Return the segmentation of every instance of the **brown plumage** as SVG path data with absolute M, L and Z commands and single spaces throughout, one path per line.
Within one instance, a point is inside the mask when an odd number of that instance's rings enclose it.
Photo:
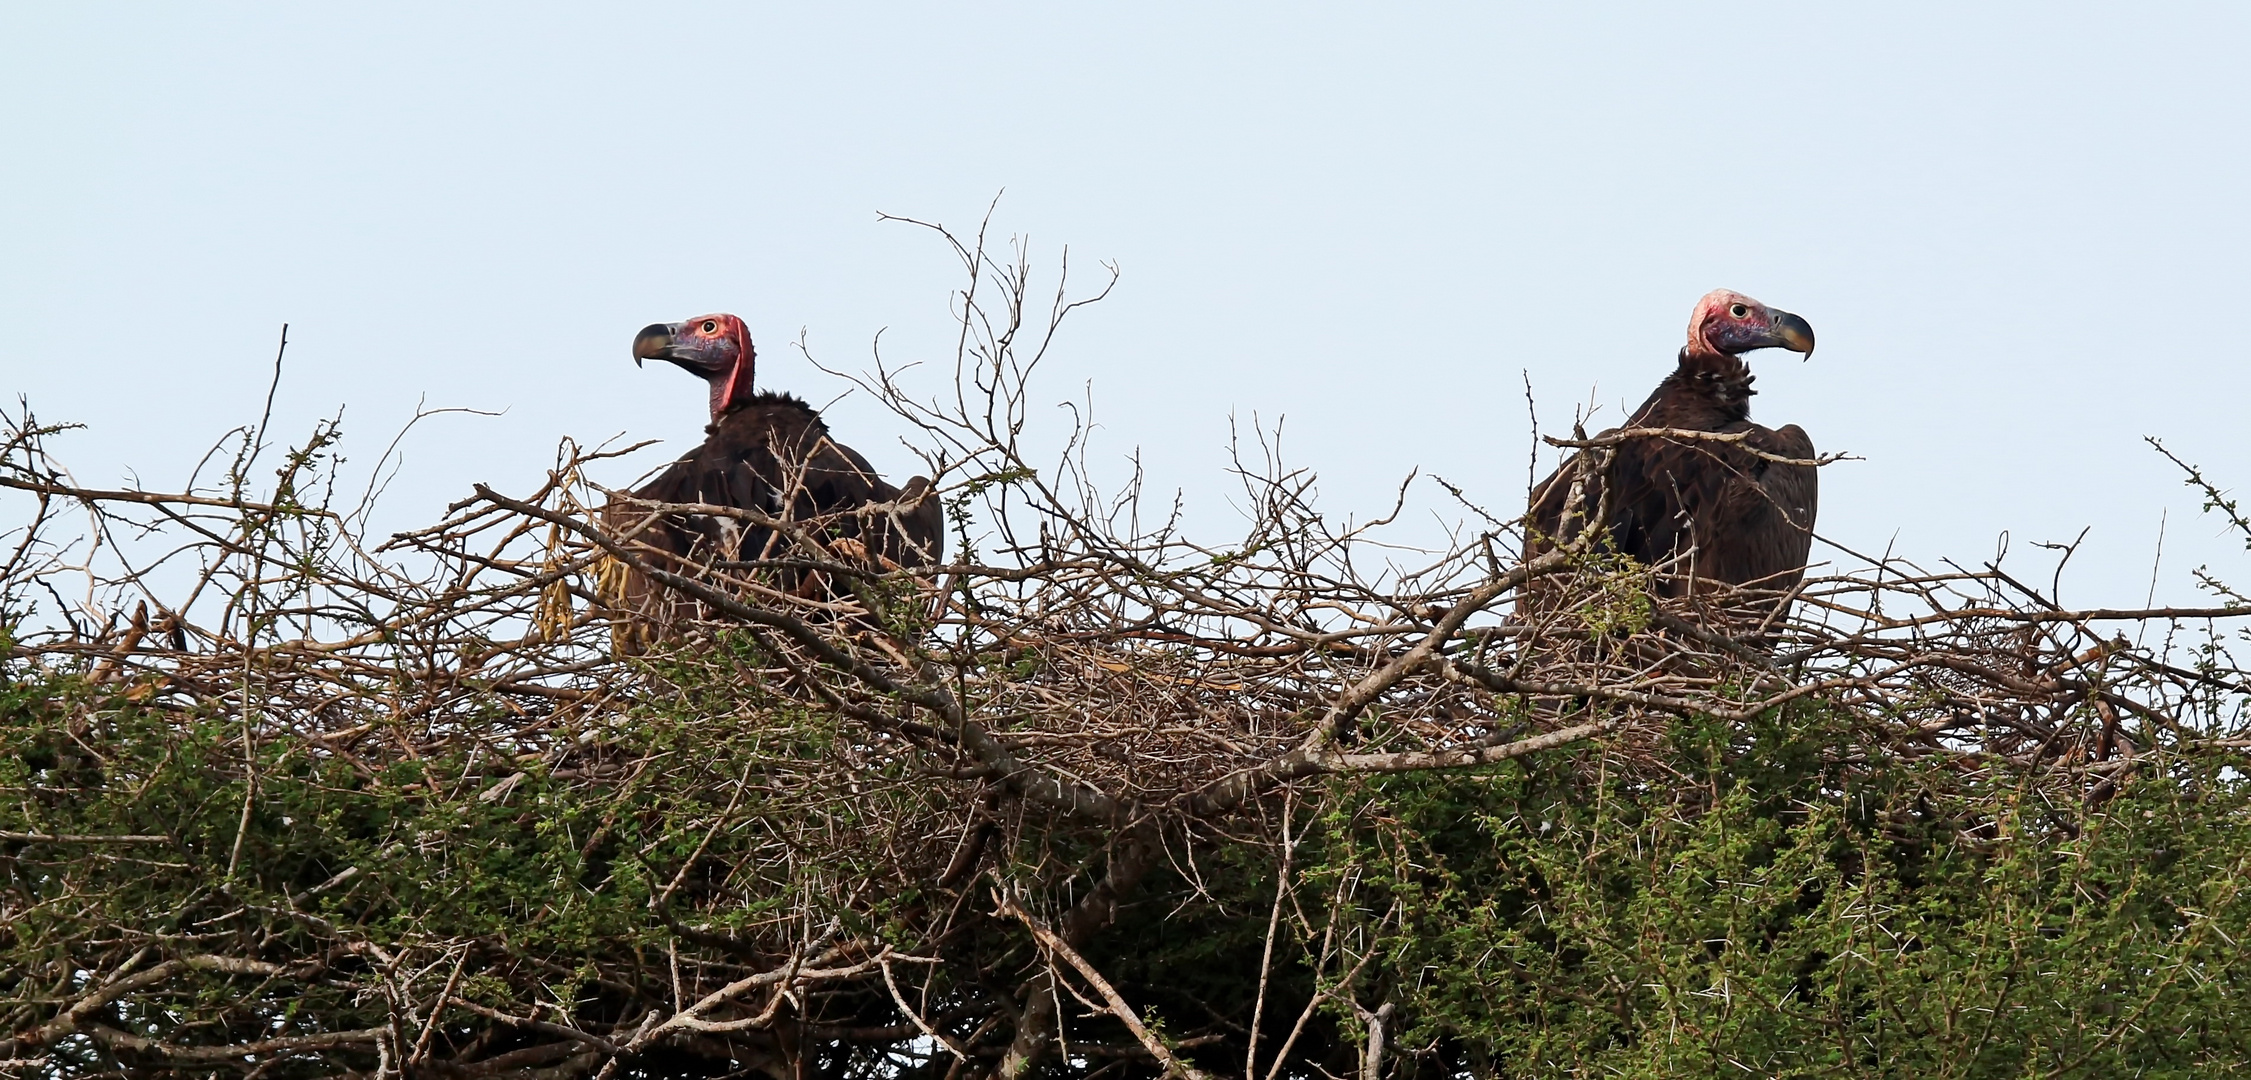
M 857 562 L 875 569 L 925 567 L 940 561 L 944 547 L 942 507 L 920 475 L 899 489 L 884 481 L 862 455 L 833 439 L 817 411 L 795 396 L 752 389 L 755 354 L 742 321 L 733 315 L 716 314 L 679 323 L 651 325 L 636 336 L 635 361 L 663 358 L 709 381 L 711 417 L 705 441 L 627 499 L 613 501 L 602 514 L 608 532 L 632 539 L 654 566 L 690 575 L 716 565 L 742 573 L 761 560 L 779 563 L 761 571 L 766 582 L 784 591 L 811 596 L 824 587 L 825 576 L 791 561 Z M 604 598 L 612 610 L 613 645 L 632 652 L 706 614 L 700 606 L 617 564 L 605 574 Z M 654 514 L 635 502 L 739 507 L 785 523 L 806 523 L 810 544 L 792 540 L 787 531 L 740 518 L 704 513 Z
M 1582 458 L 1575 455 L 1533 491 L 1528 556 L 1577 537 L 1607 498 L 1603 544 L 1649 566 L 1661 567 L 1658 595 L 1675 597 L 1695 592 L 1700 582 L 1749 587 L 1770 595 L 1785 594 L 1800 582 L 1807 564 L 1817 505 L 1817 481 L 1812 440 L 1795 424 L 1774 430 L 1748 420 L 1753 377 L 1740 354 L 1759 348 L 1779 347 L 1811 355 L 1815 339 L 1804 319 L 1721 289 L 1699 301 L 1675 369 L 1628 419 L 1625 430 L 1658 428 L 1743 436 L 1738 443 L 1663 436 L 1630 436 L 1616 444 L 1607 466 L 1580 483 Z M 1773 613 L 1772 599 L 1753 608 L 1762 615 Z

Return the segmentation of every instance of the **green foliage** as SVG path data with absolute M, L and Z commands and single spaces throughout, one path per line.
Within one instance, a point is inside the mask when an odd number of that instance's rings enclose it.
M 834 718 L 766 706 L 735 692 L 718 701 L 690 680 L 672 706 L 613 715 L 602 737 L 635 748 L 630 760 L 603 753 L 495 762 L 472 740 L 446 753 L 385 757 L 379 740 L 343 752 L 315 741 L 257 739 L 246 756 L 239 718 L 176 713 L 76 679 L 12 677 L 0 695 L 0 831 L 61 839 L 0 843 L 9 920 L 0 925 L 0 1005 L 17 1028 L 38 1014 L 36 973 L 77 970 L 89 935 L 124 926 L 143 939 L 198 953 L 319 955 L 346 939 L 364 954 L 327 959 L 345 977 L 388 953 L 452 942 L 485 942 L 467 973 L 465 998 L 514 1009 L 545 999 L 598 1016 L 609 1010 L 593 972 L 606 965 L 658 963 L 674 939 L 673 909 L 696 909 L 703 934 L 740 937 L 749 951 L 780 922 L 831 915 L 873 930 L 911 896 L 830 911 L 825 888 L 834 876 L 879 878 L 884 815 L 913 812 L 876 797 L 852 804 L 869 818 L 823 822 L 859 845 L 825 845 L 818 867 L 799 867 L 791 771 L 826 761 L 835 741 Z M 284 1020 L 293 1032 L 349 1030 L 385 1024 L 389 1005 L 341 980 L 308 979 L 311 992 L 232 999 L 216 976 L 191 1023 L 151 1017 L 149 1035 L 255 1034 Z M 161 842 L 90 843 L 88 837 L 149 837 Z M 736 828 L 714 836 L 712 821 L 726 813 Z
M 2219 633 L 2136 651 L 1992 570 L 1905 594 L 1929 620 L 1868 612 L 1716 651 L 1615 552 L 1581 552 L 1502 616 L 1498 560 L 1467 548 L 1436 577 L 1375 589 L 1302 547 L 1318 530 L 1294 517 L 1222 549 L 1095 541 L 1073 550 L 1042 522 L 1037 560 L 924 582 L 903 571 L 804 589 L 805 577 L 736 581 L 762 607 L 616 657 L 602 615 L 569 610 L 607 551 L 564 540 L 564 511 L 468 509 L 425 534 L 424 578 L 381 565 L 329 506 L 334 425 L 286 458 L 268 503 L 243 498 L 264 426 L 243 432 L 225 498 L 181 496 L 133 529 L 195 528 L 215 615 L 187 631 L 145 606 L 142 570 L 104 579 L 108 602 L 47 613 L 69 625 L 29 634 L 28 600 L 67 544 L 0 578 L 0 1069 L 62 1077 L 529 1076 L 1108 1079 L 1155 1076 L 1169 1054 L 1210 1075 L 1299 1080 L 1362 1074 L 1379 1025 L 1386 1077 L 1943 1076 L 2197 1076 L 2251 1074 L 2243 942 L 2251 941 L 2247 683 Z M 74 493 L 20 468 L 44 521 Z M 1880 583 L 1855 579 L 1802 602 L 1832 613 Z M 1036 480 L 1013 465 L 966 481 L 972 492 Z M 583 516 L 568 467 L 540 495 Z M 967 494 L 948 507 L 971 553 Z
M 1656 766 L 1625 772 L 1593 750 L 1503 766 L 1473 777 L 1410 773 L 1341 789 L 1320 839 L 1320 878 L 1356 877 L 1363 917 L 1397 901 L 1404 918 L 1370 925 L 1364 997 L 1399 1001 L 1412 1022 L 1397 1045 L 1426 1049 L 1424 1071 L 1499 1076 L 2199 1076 L 2245 1072 L 2251 1040 L 2237 1006 L 2251 983 L 2251 960 L 2239 945 L 2251 929 L 2251 817 L 2241 776 L 2209 761 L 2147 776 L 2102 805 L 2059 807 L 2028 797 L 2017 779 L 1957 760 L 1895 756 L 1843 766 L 1823 750 L 1846 743 L 1837 717 L 1808 708 L 1742 733 L 1684 723 L 1670 731 Z
M 1433 1076 L 2204 1076 L 2245 1072 L 2251 1031 L 2236 1007 L 2251 984 L 2251 790 L 2222 759 L 2153 761 L 2110 799 L 2055 806 L 2014 773 L 1958 756 L 1882 752 L 1849 714 L 1808 705 L 1741 727 L 1685 721 L 1633 748 L 1584 746 L 1484 769 L 1338 780 L 1294 813 L 1300 836 L 1261 1035 L 1269 1056 L 1312 1002 L 1288 1075 L 1352 1067 L 1353 999 L 1396 1003 L 1395 1070 Z M 19 1025 L 90 927 L 121 926 L 186 949 L 253 952 L 277 939 L 309 952 L 339 933 L 388 951 L 458 940 L 503 943 L 465 970 L 459 997 L 509 1011 L 543 998 L 602 1012 L 601 969 L 621 962 L 655 964 L 680 942 L 670 907 L 695 908 L 703 932 L 746 939 L 814 913 L 852 932 L 908 940 L 927 913 L 916 889 L 864 887 L 933 878 L 936 863 L 903 869 L 886 837 L 927 810 L 898 762 L 868 770 L 865 797 L 825 803 L 817 862 L 798 833 L 805 792 L 792 773 L 827 768 L 842 735 L 833 716 L 757 699 L 689 664 L 659 672 L 679 693 L 665 705 L 618 715 L 604 737 L 635 748 L 632 760 L 479 762 L 476 749 L 381 762 L 274 739 L 256 742 L 247 767 L 237 718 L 172 713 L 72 677 L 13 677 L 0 694 L 0 830 L 60 836 L 169 836 L 163 845 L 12 842 L 4 849 L 13 916 L 0 935 L 10 1013 Z M 1256 998 L 1279 862 L 1272 846 L 1205 840 L 1197 867 L 1161 870 L 1090 955 L 1154 1023 L 1224 1015 L 1246 1024 Z M 383 1023 L 384 1002 L 323 984 L 249 997 L 215 974 L 190 1012 L 223 1029 L 345 1030 Z M 1003 875 L 1100 863 L 1099 843 L 1078 832 L 1029 829 L 1015 836 Z M 1188 1051 L 1215 1073 L 1240 1068 L 1240 1039 Z M 1084 1041 L 1116 1034 L 1095 1016 L 1065 1029 Z M 989 925 L 993 956 L 1013 947 Z M 1324 961 L 1320 936 L 1345 943 Z

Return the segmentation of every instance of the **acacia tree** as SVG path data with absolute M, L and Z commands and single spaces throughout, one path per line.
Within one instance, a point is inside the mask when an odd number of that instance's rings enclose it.
M 24 1076 L 1184 1076 L 1913 1075 L 2204 1075 L 2251 1059 L 2235 1004 L 2246 985 L 2245 674 L 2228 652 L 2234 596 L 2210 609 L 2068 611 L 2001 565 L 1933 573 L 1891 558 L 1803 585 L 1787 625 L 1737 634 L 1712 599 L 1655 602 L 1651 574 L 1584 539 L 1524 560 L 1522 527 L 1448 491 L 1464 524 L 1434 550 L 1395 539 L 1400 508 L 1342 526 L 1313 507 L 1313 481 L 1257 438 L 1235 462 L 1245 521 L 1223 544 L 1191 539 L 1171 512 L 1097 483 L 1081 428 L 1035 458 L 1027 388 L 1078 298 L 1034 294 L 1028 257 L 935 229 L 965 271 L 951 384 L 918 398 L 883 360 L 860 384 L 911 424 L 953 521 L 958 559 L 923 577 L 879 570 L 823 544 L 824 522 L 737 512 L 793 540 L 785 559 L 678 567 L 599 523 L 601 451 L 565 445 L 544 485 L 513 496 L 482 486 L 430 528 L 379 539 L 334 495 L 334 425 L 271 463 L 263 422 L 227 442 L 225 476 L 174 494 L 94 490 L 72 482 L 28 411 L 8 423 L 0 479 L 25 511 L 0 576 L 8 644 L 0 722 L 0 1067 Z M 644 656 L 613 656 L 600 579 L 624 566 L 697 603 L 708 620 Z M 768 588 L 774 571 L 821 575 L 821 589 Z M 1586 468 L 1614 444 L 1576 438 Z

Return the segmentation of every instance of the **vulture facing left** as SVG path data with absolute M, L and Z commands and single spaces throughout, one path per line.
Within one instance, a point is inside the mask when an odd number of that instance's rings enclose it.
M 886 483 L 862 455 L 832 438 L 817 410 L 791 394 L 753 390 L 755 353 L 744 322 L 724 313 L 643 328 L 631 347 L 637 366 L 649 358 L 671 362 L 708 382 L 710 423 L 705 441 L 632 495 L 640 501 L 681 504 L 698 503 L 755 510 L 778 520 L 814 523 L 825 552 L 803 550 L 782 532 L 744 520 L 709 514 L 675 513 L 647 523 L 649 511 L 616 499 L 604 511 L 605 526 L 614 535 L 632 535 L 659 567 L 692 575 L 699 566 L 801 557 L 870 562 L 875 570 L 936 565 L 945 551 L 942 508 L 926 477 L 916 476 L 901 489 Z M 633 573 L 603 587 L 613 611 L 613 643 L 622 651 L 636 651 L 683 621 L 701 617 L 698 606 Z M 816 574 L 780 568 L 770 580 L 782 589 L 802 593 L 820 587 Z
M 1623 430 L 1660 429 L 1740 436 L 1739 442 L 1656 435 L 1630 436 L 1617 443 L 1608 466 L 1581 483 L 1581 457 L 1568 460 L 1533 492 L 1527 556 L 1580 535 L 1606 496 L 1609 504 L 1601 525 L 1609 547 L 1644 564 L 1666 568 L 1658 583 L 1659 596 L 1685 596 L 1703 581 L 1750 588 L 1777 598 L 1796 588 L 1807 566 L 1817 506 L 1817 479 L 1812 441 L 1800 427 L 1766 428 L 1748 419 L 1753 377 L 1741 354 L 1774 347 L 1811 355 L 1814 333 L 1804 319 L 1727 290 L 1715 290 L 1697 302 L 1676 367 L 1630 417 Z M 1771 598 L 1761 613 L 1774 611 Z

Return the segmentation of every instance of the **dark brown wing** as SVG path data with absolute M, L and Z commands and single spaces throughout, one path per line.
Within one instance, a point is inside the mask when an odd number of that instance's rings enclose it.
M 851 448 L 824 436 L 821 445 L 808 461 L 808 509 L 822 515 L 837 515 L 831 533 L 860 540 L 870 554 L 907 569 L 932 565 L 942 561 L 945 541 L 941 503 L 930 491 L 930 480 L 917 475 L 902 488 L 895 488 L 880 478 L 864 457 Z
M 1603 477 L 1598 473 L 1581 476 L 1582 456 L 1574 455 L 1565 459 L 1556 470 L 1534 488 L 1530 498 L 1529 522 L 1530 530 L 1525 547 L 1526 558 L 1554 548 L 1558 543 L 1570 540 L 1582 532 L 1584 519 L 1599 505 Z M 1564 520 L 1567 509 L 1573 519 L 1568 524 Z
M 716 448 L 717 434 L 634 492 L 632 500 L 612 500 L 602 511 L 604 531 L 628 543 L 640 557 L 659 569 L 694 577 L 713 562 L 753 557 L 772 545 L 772 531 L 754 524 L 712 515 L 656 512 L 641 503 L 705 503 L 755 509 L 778 517 L 781 508 L 768 479 Z M 658 640 L 675 636 L 688 624 L 708 618 L 700 603 L 680 596 L 612 560 L 599 571 L 598 590 L 609 613 L 613 652 L 637 654 Z
M 1795 424 L 1776 430 L 1752 425 L 1743 446 L 1772 457 L 1737 451 L 1726 485 L 1711 512 L 1709 576 L 1735 584 L 1785 591 L 1798 584 L 1808 563 L 1818 501 L 1818 471 L 1814 466 L 1771 460 L 1777 457 L 1811 462 L 1815 453 L 1811 439 Z
M 730 415 L 703 445 L 635 493 L 638 498 L 659 502 L 715 504 L 756 510 L 778 519 L 818 523 L 824 536 L 858 541 L 869 553 L 905 567 L 929 565 L 942 558 L 944 537 L 939 509 L 922 477 L 909 482 L 907 494 L 886 482 L 860 453 L 832 438 L 817 413 L 796 399 L 774 394 Z M 675 554 L 709 550 L 730 561 L 780 557 L 782 542 L 770 528 L 719 516 L 689 514 L 668 518 L 656 543 Z
M 1777 457 L 1809 461 L 1815 452 L 1805 432 L 1793 424 L 1778 431 L 1743 422 L 1723 426 L 1717 433 L 1749 432 L 1742 444 L 1655 437 L 1630 440 L 1616 447 L 1608 468 L 1592 480 L 1580 480 L 1578 457 L 1569 460 L 1535 491 L 1531 523 L 1537 536 L 1530 553 L 1546 549 L 1548 540 L 1570 540 L 1582 529 L 1562 519 L 1575 487 L 1581 491 L 1577 514 L 1591 516 L 1609 495 L 1604 525 L 1610 546 L 1650 566 L 1683 559 L 1676 572 L 1731 583 L 1786 589 L 1797 583 L 1807 562 L 1817 501 L 1817 469 L 1774 461 L 1750 450 Z M 1664 588 L 1668 595 L 1677 595 L 1686 583 L 1677 581 Z
M 1590 475 L 1581 475 L 1588 458 L 1574 454 L 1535 492 L 1532 525 L 1545 540 L 1568 541 L 1579 535 L 1598 512 L 1603 514 L 1604 544 L 1647 565 L 1663 566 L 1695 548 L 1699 511 L 1716 503 L 1731 471 L 1724 457 L 1712 453 L 1717 444 L 1653 437 L 1628 440 L 1611 449 L 1608 467 Z M 1534 553 L 1548 545 L 1536 544 Z M 1604 431 L 1598 439 L 1615 433 Z
M 701 503 L 755 510 L 775 519 L 813 524 L 833 550 L 828 555 L 866 556 L 908 568 L 934 564 L 943 556 L 942 512 L 925 479 L 916 477 L 905 494 L 884 481 L 862 455 L 830 437 L 816 410 L 791 396 L 764 394 L 725 418 L 703 444 L 633 494 L 637 500 L 659 503 Z M 649 522 L 650 512 L 621 500 L 604 509 L 605 524 L 613 534 L 633 534 L 657 562 L 686 573 L 713 563 L 788 559 L 791 544 L 786 533 L 752 522 L 717 514 L 664 514 Z M 604 589 L 614 607 L 640 625 L 614 641 L 621 651 L 634 651 L 677 621 L 699 617 L 694 605 L 666 599 L 638 574 L 622 574 Z M 777 587 L 793 591 L 808 584 L 806 571 L 783 567 L 772 574 Z

